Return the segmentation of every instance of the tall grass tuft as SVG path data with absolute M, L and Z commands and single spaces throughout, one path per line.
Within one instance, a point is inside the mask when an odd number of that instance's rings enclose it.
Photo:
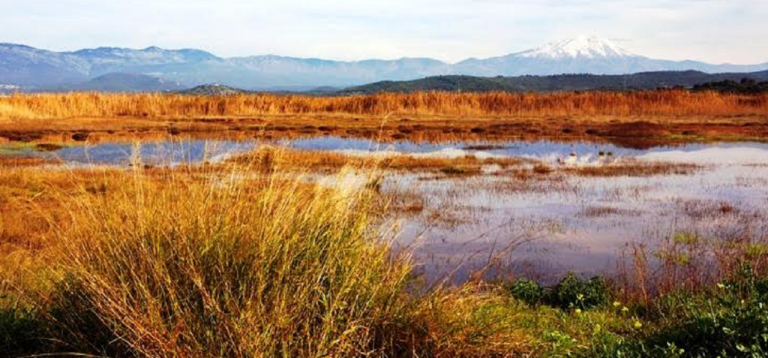
M 75 201 L 69 210 L 70 218 L 56 235 L 63 243 L 66 265 L 59 289 L 54 296 L 52 315 L 74 343 L 100 354 L 153 357 L 310 357 L 378 355 L 404 349 L 399 324 L 406 325 L 408 300 L 402 297 L 410 268 L 406 259 L 392 256 L 385 234 L 374 229 L 378 218 L 370 213 L 372 195 L 364 189 L 332 188 L 272 178 L 258 182 L 234 174 L 224 177 L 210 175 L 196 181 L 172 177 L 159 181 L 137 171 L 133 179 L 117 190 Z

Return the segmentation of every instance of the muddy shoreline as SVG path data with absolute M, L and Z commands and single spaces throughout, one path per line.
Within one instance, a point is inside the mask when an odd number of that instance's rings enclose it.
M 167 118 L 78 118 L 47 120 L 0 120 L 0 143 L 43 143 L 64 144 L 81 142 L 148 141 L 179 137 L 199 139 L 284 139 L 328 136 L 395 141 L 429 142 L 530 140 L 588 141 L 615 144 L 620 146 L 640 149 L 654 146 L 698 142 L 725 141 L 768 141 L 768 116 L 643 118 L 625 117 L 562 117 L 540 118 L 498 117 L 476 118 L 440 117 L 392 117 L 384 119 L 377 117 L 320 115 L 316 116 L 278 116 L 181 119 Z

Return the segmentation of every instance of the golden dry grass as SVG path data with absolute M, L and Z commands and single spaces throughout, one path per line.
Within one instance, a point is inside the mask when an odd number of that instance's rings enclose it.
M 214 97 L 159 94 L 109 94 L 87 93 L 20 95 L 0 98 L 0 119 L 41 119 L 83 117 L 102 118 L 106 117 L 193 118 L 222 116 L 237 117 L 284 114 L 339 114 L 383 116 L 392 113 L 403 115 L 456 115 L 467 116 L 490 115 L 527 116 L 591 116 L 600 115 L 623 116 L 737 115 L 768 115 L 768 95 L 748 96 L 708 92 L 694 93 L 682 90 L 658 91 L 561 93 L 548 94 L 472 93 L 426 92 L 407 94 L 386 93 L 362 96 L 316 97 L 295 95 L 247 94 Z
M 140 177 L 113 195 L 100 196 L 78 203 L 68 211 L 73 214 L 71 226 L 59 236 L 68 250 L 66 270 L 74 282 L 69 284 L 131 350 L 147 357 L 173 356 L 183 351 L 186 357 L 208 357 L 213 352 L 228 357 L 291 356 L 355 356 L 385 348 L 388 331 L 376 330 L 389 319 L 402 314 L 404 301 L 397 300 L 408 273 L 408 265 L 390 262 L 389 251 L 374 228 L 374 220 L 363 207 L 369 199 L 364 191 L 327 189 L 318 186 L 272 180 L 260 185 L 223 178 L 171 184 L 174 189 Z M 78 312 L 73 322 L 83 319 Z
M 263 147 L 249 153 L 232 158 L 228 161 L 237 165 L 247 164 L 251 169 L 275 171 L 305 171 L 337 172 L 345 167 L 363 169 L 370 169 L 398 171 L 437 171 L 446 172 L 455 169 L 464 169 L 473 173 L 479 174 L 482 166 L 489 165 L 511 166 L 522 163 L 523 159 L 509 157 L 505 158 L 486 158 L 480 159 L 472 155 L 458 157 L 420 156 L 393 153 L 384 155 L 360 156 L 322 151 L 310 151 L 273 147 Z
M 619 176 L 638 177 L 661 175 L 689 175 L 704 168 L 700 165 L 683 163 L 655 162 L 646 162 L 635 160 L 624 160 L 623 162 L 612 164 L 596 166 L 573 167 L 564 169 L 564 173 L 587 177 L 615 177 Z
M 270 176 L 249 178 L 243 170 L 210 167 L 176 171 L 159 169 L 127 171 L 94 169 L 81 170 L 20 168 L 0 172 L 0 309 L 21 304 L 43 309 L 57 343 L 47 349 L 115 356 L 172 357 L 344 356 L 355 356 L 399 349 L 399 331 L 395 326 L 409 301 L 400 299 L 410 270 L 408 262 L 391 255 L 384 233 L 377 231 L 377 217 L 368 209 L 374 193 L 362 188 L 333 188 Z
M 654 91 L 529 94 L 427 92 L 408 94 L 380 94 L 364 96 L 318 97 L 295 95 L 248 94 L 214 97 L 165 94 L 110 94 L 88 93 L 50 94 L 21 94 L 0 98 L 0 140 L 44 143 L 89 142 L 166 139 L 172 136 L 199 138 L 290 138 L 325 135 L 370 138 L 386 141 L 399 140 L 423 141 L 536 139 L 545 138 L 608 140 L 631 145 L 645 145 L 634 141 L 652 139 L 658 142 L 717 140 L 763 140 L 768 137 L 768 95 L 752 96 L 678 90 Z

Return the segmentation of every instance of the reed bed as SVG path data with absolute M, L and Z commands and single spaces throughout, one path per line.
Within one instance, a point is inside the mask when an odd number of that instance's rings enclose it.
M 245 94 L 222 96 L 194 96 L 170 94 L 111 94 L 89 93 L 45 94 L 18 94 L 0 99 L 0 119 L 39 119 L 85 117 L 162 117 L 185 118 L 234 116 L 238 117 L 287 114 L 336 114 L 381 116 L 393 113 L 404 115 L 442 115 L 465 116 L 497 115 L 510 116 L 592 116 L 599 115 L 622 116 L 684 116 L 697 115 L 720 116 L 768 114 L 768 95 L 753 96 L 707 92 L 695 93 L 683 90 L 659 90 L 628 92 L 569 92 L 545 94 L 521 94 L 498 92 L 478 93 L 423 92 L 410 94 L 392 93 L 331 97 L 317 97 L 297 95 Z
M 410 269 L 407 262 L 392 257 L 382 234 L 375 230 L 375 219 L 365 207 L 371 200 L 366 190 L 339 190 L 275 179 L 255 183 L 235 176 L 193 180 L 175 180 L 173 175 L 160 182 L 139 172 L 129 184 L 112 192 L 69 203 L 70 218 L 57 236 L 62 243 L 63 274 L 53 300 L 61 307 L 52 317 L 67 326 L 75 342 L 99 342 L 98 336 L 110 337 L 109 344 L 98 346 L 98 353 L 117 357 L 128 351 L 130 356 L 169 357 L 359 356 L 392 349 L 403 342 L 390 336 L 401 331 L 392 326 L 405 314 L 406 300 L 399 299 Z

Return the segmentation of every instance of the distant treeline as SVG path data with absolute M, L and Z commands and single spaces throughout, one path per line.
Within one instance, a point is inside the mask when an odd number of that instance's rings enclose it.
M 744 78 L 739 82 L 728 80 L 704 83 L 694 86 L 693 91 L 715 91 L 723 93 L 750 94 L 757 94 L 768 93 L 768 81 L 759 82 L 749 78 Z
M 346 94 L 367 94 L 385 92 L 398 92 L 405 93 L 425 91 L 473 92 L 491 92 L 495 91 L 512 92 L 547 92 L 570 91 L 623 91 L 680 88 L 693 88 L 697 85 L 704 83 L 727 81 L 738 81 L 745 78 L 755 81 L 768 81 L 768 71 L 749 73 L 731 73 L 711 74 L 695 71 L 666 71 L 662 72 L 651 72 L 623 75 L 607 75 L 573 74 L 546 76 L 488 77 L 460 76 L 436 76 L 410 81 L 384 81 L 346 89 L 340 92 Z
M 483 93 L 427 92 L 319 97 L 299 95 L 251 94 L 236 94 L 224 96 L 193 96 L 177 94 L 109 94 L 87 93 L 24 95 L 18 94 L 0 99 L 0 119 L 25 119 L 70 118 L 74 117 L 97 118 L 137 117 L 158 118 L 241 117 L 267 115 L 306 115 L 321 114 L 385 116 L 389 114 L 418 116 L 423 115 L 471 116 L 494 115 L 517 116 L 643 116 L 652 115 L 664 116 L 707 115 L 768 115 L 768 95 L 748 95 L 673 89 L 666 90 L 632 91 L 620 92 L 610 91 L 534 93 L 487 92 Z

